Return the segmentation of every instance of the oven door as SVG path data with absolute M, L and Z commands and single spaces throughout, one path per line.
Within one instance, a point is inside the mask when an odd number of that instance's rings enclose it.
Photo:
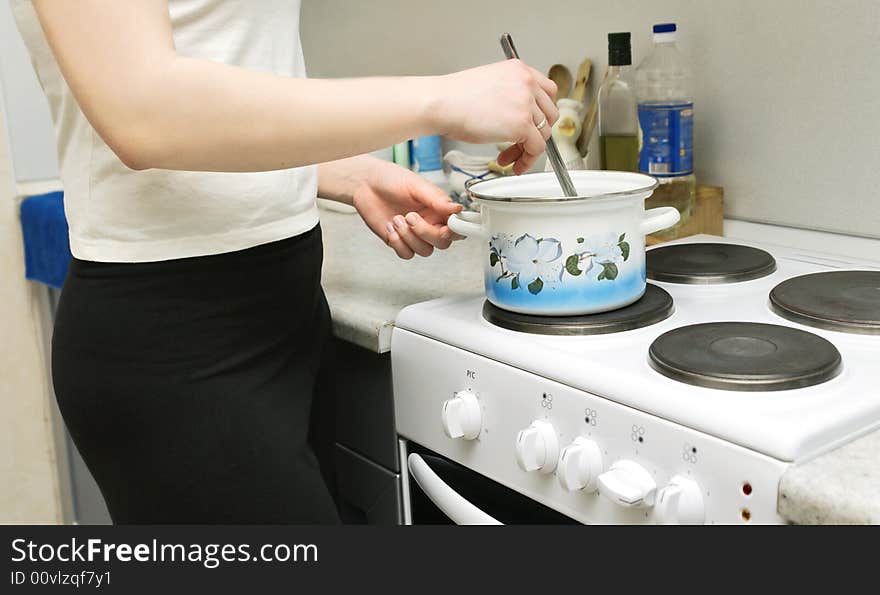
M 574 520 L 423 447 L 410 442 L 401 443 L 402 460 L 407 461 L 408 478 L 405 487 L 405 517 L 408 524 L 449 524 L 472 525 L 527 524 L 578 524 Z

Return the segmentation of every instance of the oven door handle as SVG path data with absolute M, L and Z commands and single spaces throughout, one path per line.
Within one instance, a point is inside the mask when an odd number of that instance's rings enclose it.
M 434 472 L 420 455 L 413 453 L 408 456 L 408 467 L 413 478 L 430 500 L 450 519 L 458 525 L 502 525 L 499 521 L 484 512 L 455 491 Z

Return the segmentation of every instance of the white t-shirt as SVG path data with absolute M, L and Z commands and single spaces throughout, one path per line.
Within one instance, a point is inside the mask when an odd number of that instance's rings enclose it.
M 316 205 L 317 169 L 313 166 L 264 173 L 212 173 L 159 170 L 134 171 L 126 167 L 93 129 L 78 106 L 53 57 L 29 0 L 11 0 L 14 15 L 48 99 L 57 134 L 58 151 L 72 254 L 79 259 L 106 262 L 146 262 L 213 254 L 243 249 L 304 233 L 319 223 Z M 299 0 L 168 0 L 177 53 L 289 77 L 306 77 L 299 35 Z

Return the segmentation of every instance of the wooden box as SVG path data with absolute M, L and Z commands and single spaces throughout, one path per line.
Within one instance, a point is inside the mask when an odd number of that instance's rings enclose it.
M 671 234 L 660 237 L 655 235 L 647 236 L 646 245 L 654 245 L 668 241 L 702 233 L 723 236 L 723 204 L 724 192 L 723 187 L 703 185 L 698 185 L 696 189 L 696 197 L 695 208 L 692 217 Z

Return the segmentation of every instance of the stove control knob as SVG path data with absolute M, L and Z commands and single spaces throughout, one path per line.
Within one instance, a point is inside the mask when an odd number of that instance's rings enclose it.
M 578 437 L 575 441 L 565 447 L 562 451 L 556 473 L 558 479 L 563 488 L 568 491 L 577 491 L 582 490 L 588 493 L 596 492 L 597 486 L 597 479 L 602 470 L 603 464 L 601 451 L 595 442 L 584 437 Z
M 559 448 L 557 434 L 551 423 L 541 420 L 536 420 L 527 428 L 520 431 L 516 439 L 516 456 L 517 462 L 522 469 L 528 472 L 537 471 L 544 473 L 551 473 L 556 469 L 559 453 Z
M 623 507 L 645 508 L 653 506 L 656 494 L 656 483 L 650 473 L 639 464 L 629 460 L 619 460 L 611 465 L 610 469 L 598 477 L 598 489 L 601 494 L 615 503 Z
M 705 524 L 705 511 L 702 493 L 700 487 L 695 481 L 676 475 L 671 479 L 669 484 L 659 492 L 655 508 L 655 514 L 659 524 Z
M 449 438 L 456 439 L 463 438 L 467 440 L 473 440 L 479 436 L 482 426 L 482 413 L 480 404 L 474 393 L 467 391 L 459 391 L 450 399 L 444 402 L 442 408 L 442 422 L 444 431 Z

